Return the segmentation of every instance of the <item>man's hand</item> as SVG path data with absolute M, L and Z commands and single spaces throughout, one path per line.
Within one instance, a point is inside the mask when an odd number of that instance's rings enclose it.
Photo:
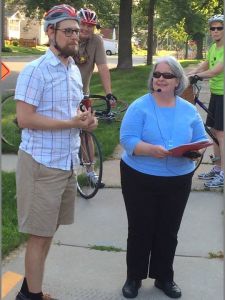
M 94 130 L 97 126 L 98 125 L 98 121 L 96 117 L 94 111 L 92 114 L 91 109 L 89 107 L 87 111 L 86 107 L 83 113 L 79 108 L 77 111 L 77 115 L 71 120 L 73 123 L 73 127 L 81 128 L 86 130 L 90 131 Z
M 116 105 L 117 97 L 110 93 L 106 95 L 106 99 L 110 102 L 111 107 L 115 107 Z

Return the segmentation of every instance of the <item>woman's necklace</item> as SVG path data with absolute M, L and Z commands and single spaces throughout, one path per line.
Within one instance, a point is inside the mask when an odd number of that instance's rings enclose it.
M 170 149 L 174 147 L 173 136 L 175 125 L 176 114 L 177 106 L 177 102 L 175 102 L 175 106 L 170 107 L 170 106 L 165 107 L 161 107 L 157 105 L 157 104 L 154 98 L 153 100 L 153 104 L 157 125 L 160 135 L 161 138 L 166 149 Z M 171 120 L 172 122 L 169 121 Z

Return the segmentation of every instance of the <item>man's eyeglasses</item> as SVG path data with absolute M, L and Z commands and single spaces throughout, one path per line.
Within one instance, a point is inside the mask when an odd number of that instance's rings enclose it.
M 218 26 L 220 27 L 210 27 L 210 31 L 216 31 L 214 30 L 221 31 L 223 30 L 223 26 Z
M 58 30 L 64 32 L 65 36 L 67 37 L 71 37 L 73 34 L 74 33 L 77 35 L 79 35 L 80 31 L 79 29 L 75 29 L 69 28 L 61 29 L 57 28 L 56 30 Z
M 160 78 L 161 76 L 165 79 L 169 79 L 176 78 L 176 76 L 174 74 L 170 73 L 165 73 L 167 72 L 163 73 L 159 72 L 155 71 L 157 72 L 153 72 L 153 77 L 156 78 Z

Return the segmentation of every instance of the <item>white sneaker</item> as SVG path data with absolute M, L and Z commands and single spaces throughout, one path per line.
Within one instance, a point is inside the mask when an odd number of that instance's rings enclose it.
M 202 180 L 212 180 L 215 176 L 219 175 L 220 171 L 216 171 L 215 167 L 213 167 L 211 171 L 210 169 L 210 171 L 206 173 L 202 173 L 198 175 L 198 178 Z
M 211 180 L 204 183 L 204 186 L 208 188 L 214 188 L 223 187 L 224 185 L 224 176 L 220 173 L 218 174 Z
M 92 172 L 88 172 L 87 175 L 88 178 L 91 184 L 96 185 L 98 182 L 98 176 L 93 170 Z
M 99 180 L 99 176 L 93 171 L 92 172 L 88 172 L 87 175 L 88 178 L 90 182 L 93 186 L 96 186 L 97 185 Z M 99 183 L 99 188 L 102 188 L 106 185 L 102 182 Z

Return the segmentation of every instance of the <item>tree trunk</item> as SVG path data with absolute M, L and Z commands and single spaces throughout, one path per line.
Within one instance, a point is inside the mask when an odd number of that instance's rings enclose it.
M 196 41 L 197 48 L 196 59 L 203 59 L 203 37 L 201 37 L 197 40 Z
M 153 55 L 157 55 L 157 53 L 156 53 L 158 49 L 157 50 L 158 38 L 156 33 L 153 33 Z
M 197 51 L 196 55 L 196 59 L 202 59 L 203 57 L 203 42 L 204 34 L 200 32 L 198 32 L 193 35 L 193 39 L 196 41 Z
M 188 37 L 187 40 L 185 42 L 185 50 L 184 59 L 188 59 Z
M 154 19 L 154 9 L 156 1 L 157 0 L 149 0 L 148 13 L 148 32 L 147 49 L 148 47 L 147 56 L 147 65 L 151 65 L 153 63 L 154 45 L 153 25 Z
M 128 69 L 132 68 L 132 54 L 131 39 L 132 35 L 131 28 L 132 3 L 132 0 L 120 0 L 120 5 L 119 26 L 119 38 L 118 59 L 118 63 L 117 68 L 122 69 Z

